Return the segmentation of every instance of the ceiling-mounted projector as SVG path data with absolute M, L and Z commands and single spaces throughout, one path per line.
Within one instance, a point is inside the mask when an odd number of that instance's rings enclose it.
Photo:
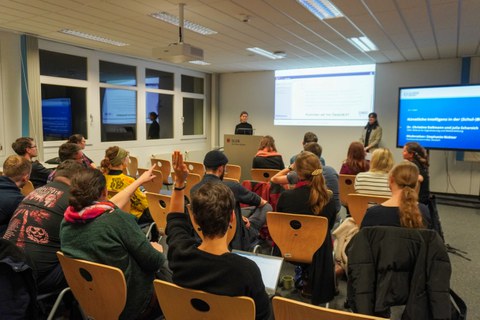
M 155 58 L 170 62 L 177 63 L 181 63 L 189 61 L 198 60 L 204 60 L 203 49 L 195 47 L 191 45 L 184 43 L 173 43 L 166 47 L 159 47 L 153 49 L 153 55 Z

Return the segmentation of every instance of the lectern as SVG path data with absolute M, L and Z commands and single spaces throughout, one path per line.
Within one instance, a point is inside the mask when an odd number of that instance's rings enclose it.
M 239 165 L 242 167 L 242 173 L 241 180 L 245 180 L 250 179 L 250 171 L 252 167 L 252 162 L 254 157 L 258 150 L 259 144 L 263 136 L 247 135 L 240 135 L 224 134 L 224 152 L 229 160 L 229 163 Z

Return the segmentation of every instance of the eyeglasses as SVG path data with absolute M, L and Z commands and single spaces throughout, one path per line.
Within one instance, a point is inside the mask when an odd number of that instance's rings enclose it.
M 37 146 L 35 144 L 34 146 L 30 146 L 29 148 L 37 148 Z

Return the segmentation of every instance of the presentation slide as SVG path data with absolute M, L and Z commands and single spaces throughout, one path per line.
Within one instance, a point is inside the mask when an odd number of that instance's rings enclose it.
M 373 111 L 374 97 L 375 65 L 359 65 L 355 66 L 330 67 L 307 69 L 283 70 L 275 71 L 275 110 L 274 125 L 317 126 L 364 126 L 368 120 L 368 114 Z
M 100 88 L 104 90 L 102 104 L 102 124 L 117 124 L 121 125 L 126 124 L 132 124 L 136 123 L 136 112 L 137 106 L 136 95 L 136 91 L 110 88 Z
M 71 102 L 70 98 L 54 98 L 50 99 L 42 99 L 42 115 L 44 139 L 46 140 L 59 139 L 67 139 L 72 133 L 72 121 Z
M 428 87 L 420 88 L 401 88 L 399 94 L 398 130 L 397 141 L 397 146 L 401 147 L 406 143 L 412 141 L 418 142 L 424 147 L 428 149 L 473 150 L 480 151 L 480 85 L 463 86 Z

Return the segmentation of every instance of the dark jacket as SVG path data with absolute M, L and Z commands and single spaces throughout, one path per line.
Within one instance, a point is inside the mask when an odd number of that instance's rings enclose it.
M 11 320 L 20 319 L 36 319 L 37 310 L 36 307 L 36 290 L 33 272 L 28 263 L 26 257 L 23 252 L 12 243 L 10 241 L 0 238 L 0 314 L 2 319 L 7 319 Z
M 2 237 L 6 229 L 13 214 L 24 197 L 19 189 L 13 180 L 6 176 L 0 176 L 0 237 Z
M 348 275 L 347 298 L 351 307 L 354 312 L 385 317 L 389 314 L 390 306 L 405 305 L 405 309 L 402 316 L 403 320 L 451 319 L 449 294 L 451 267 L 447 251 L 438 233 L 432 230 L 377 226 L 364 228 L 351 240 L 347 248 L 348 260 Z

